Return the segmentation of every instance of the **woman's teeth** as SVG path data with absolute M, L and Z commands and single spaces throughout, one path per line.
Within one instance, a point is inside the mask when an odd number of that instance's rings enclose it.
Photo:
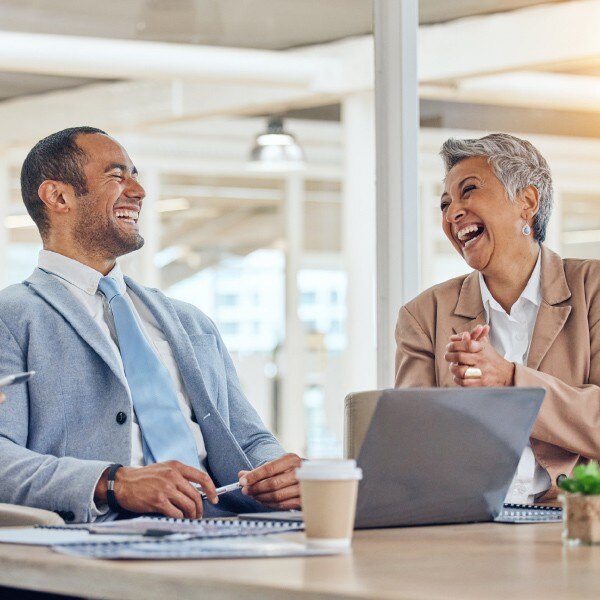
M 464 243 L 464 247 L 466 248 L 476 241 L 478 239 L 479 235 L 478 235 Z
M 457 236 L 458 240 L 462 243 L 465 248 L 472 244 L 483 232 L 484 227 L 480 225 L 471 224 L 463 228 L 457 232 Z

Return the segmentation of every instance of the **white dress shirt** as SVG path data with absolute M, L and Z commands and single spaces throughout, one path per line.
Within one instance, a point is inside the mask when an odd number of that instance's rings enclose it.
M 118 359 L 118 363 L 124 375 L 123 365 L 117 342 L 117 337 L 112 314 L 105 297 L 98 291 L 98 283 L 103 275 L 94 269 L 58 253 L 41 249 L 38 264 L 39 268 L 55 276 L 74 296 L 97 324 Z M 141 329 L 150 345 L 171 376 L 181 411 L 195 439 L 200 464 L 202 468 L 207 455 L 203 438 L 199 425 L 192 418 L 192 408 L 170 346 L 152 313 L 134 293 L 127 288 L 120 268 L 117 263 L 108 275 L 116 281 L 120 291 L 131 307 Z M 132 410 L 131 453 L 130 466 L 145 466 L 142 444 L 142 435 L 134 410 Z M 92 511 L 97 516 L 106 512 L 106 507 L 97 509 Z M 131 403 L 131 392 L 127 386 L 127 391 Z
M 490 341 L 495 350 L 508 361 L 518 364 L 526 364 L 533 332 L 541 300 L 540 274 L 541 270 L 541 252 L 527 284 L 520 297 L 511 308 L 509 315 L 491 294 L 485 282 L 483 275 L 479 273 L 480 289 L 487 322 L 490 326 Z M 551 483 L 548 474 L 536 461 L 530 444 L 527 444 L 523 452 L 516 472 L 505 500 L 508 503 L 533 503 L 536 495 L 549 489 Z

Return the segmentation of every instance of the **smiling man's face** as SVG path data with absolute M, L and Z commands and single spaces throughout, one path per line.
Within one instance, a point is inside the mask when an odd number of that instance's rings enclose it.
M 511 202 L 507 197 L 505 189 L 484 157 L 471 157 L 458 162 L 449 172 L 445 181 L 445 187 L 440 202 L 442 213 L 442 224 L 444 232 L 458 252 L 462 255 L 471 268 L 484 272 L 492 268 L 500 267 L 505 260 L 510 260 L 517 248 L 530 240 L 520 232 L 524 222 L 521 216 L 522 206 L 520 202 Z
M 115 258 L 136 250 L 142 247 L 144 241 L 139 232 L 138 219 L 145 193 L 142 187 L 137 180 L 137 171 L 127 153 L 118 143 L 107 135 L 97 134 L 86 134 L 77 136 L 76 143 L 86 153 L 86 161 L 83 171 L 87 186 L 87 193 L 76 198 L 72 224 L 73 228 L 72 237 L 80 248 L 93 254 L 111 258 Z

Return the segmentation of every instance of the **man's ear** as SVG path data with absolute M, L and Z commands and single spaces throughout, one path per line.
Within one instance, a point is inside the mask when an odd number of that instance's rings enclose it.
M 535 186 L 529 185 L 523 189 L 520 195 L 519 200 L 521 204 L 521 216 L 526 222 L 530 223 L 539 210 L 539 191 Z
M 71 186 L 59 181 L 49 180 L 44 180 L 38 188 L 38 194 L 48 211 L 56 213 L 65 214 L 71 210 L 71 205 L 70 198 L 73 196 Z

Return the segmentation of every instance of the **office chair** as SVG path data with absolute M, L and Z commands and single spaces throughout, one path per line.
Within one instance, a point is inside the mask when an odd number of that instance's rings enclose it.
M 345 398 L 344 421 L 344 457 L 348 459 L 357 459 L 366 434 L 377 406 L 377 401 L 381 393 L 380 391 L 374 391 L 367 394 L 362 394 L 360 398 L 354 394 L 350 394 Z
M 47 510 L 10 504 L 0 503 L 0 527 L 32 526 L 35 525 L 62 525 L 66 522 L 57 514 Z

